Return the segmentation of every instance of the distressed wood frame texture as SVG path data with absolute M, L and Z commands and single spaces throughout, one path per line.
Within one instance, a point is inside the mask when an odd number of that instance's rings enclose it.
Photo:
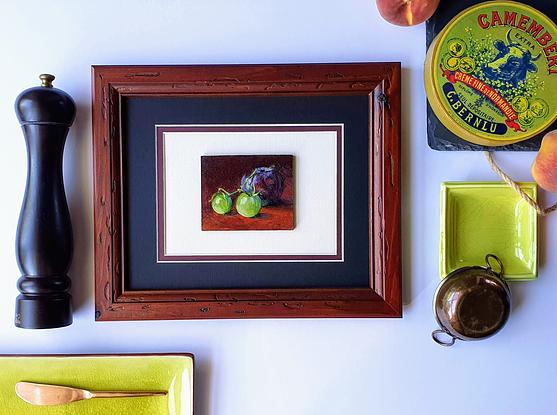
M 346 64 L 230 65 L 198 66 L 92 66 L 92 79 L 94 186 L 95 318 L 102 321 L 127 320 L 203 319 L 232 318 L 352 317 L 402 317 L 400 194 L 401 69 L 399 63 L 352 63 Z M 122 189 L 120 104 L 123 96 L 163 97 L 238 96 L 338 95 L 364 95 L 369 97 L 370 113 L 369 136 L 369 169 L 370 267 L 369 287 L 364 288 L 258 289 L 127 291 L 125 287 L 122 202 L 126 190 Z

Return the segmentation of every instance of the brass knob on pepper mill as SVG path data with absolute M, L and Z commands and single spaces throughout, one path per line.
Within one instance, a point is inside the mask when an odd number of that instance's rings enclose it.
M 18 96 L 15 103 L 15 110 L 23 131 L 27 145 L 28 167 L 27 183 L 16 236 L 16 257 L 22 275 L 18 281 L 18 288 L 21 294 L 17 297 L 15 323 L 16 327 L 37 329 L 69 326 L 72 322 L 71 297 L 69 293 L 71 282 L 67 274 L 71 261 L 73 249 L 72 227 L 63 182 L 62 164 L 64 147 L 69 128 L 75 119 L 76 108 L 73 99 L 65 92 L 52 86 L 54 76 L 44 73 L 40 76 L 42 86 L 27 89 Z

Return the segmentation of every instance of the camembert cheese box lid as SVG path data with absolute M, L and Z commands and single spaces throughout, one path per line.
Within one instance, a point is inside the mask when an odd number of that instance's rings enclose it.
M 500 146 L 515 143 L 532 137 L 548 128 L 557 118 L 557 27 L 551 19 L 530 6 L 512 1 L 488 1 L 466 9 L 451 20 L 430 45 L 425 62 L 425 85 L 429 102 L 436 115 L 445 126 L 456 135 L 472 143 L 489 146 Z

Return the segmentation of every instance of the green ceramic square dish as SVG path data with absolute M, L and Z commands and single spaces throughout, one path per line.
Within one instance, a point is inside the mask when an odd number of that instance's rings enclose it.
M 440 250 L 440 273 L 442 279 L 455 269 L 467 266 L 484 265 L 486 254 L 491 253 L 497 255 L 505 265 L 505 279 L 518 281 L 531 280 L 537 278 L 537 213 L 512 189 L 507 184 L 498 182 L 444 182 L 441 187 L 441 227 Z M 537 201 L 537 188 L 535 183 L 520 183 L 521 188 L 533 199 Z
M 32 415 L 90 415 L 94 414 L 127 415 L 193 415 L 193 359 L 191 355 L 156 355 L 129 355 L 23 356 L 0 356 L 0 403 L 3 414 Z M 149 397 L 94 399 L 57 406 L 43 407 L 31 405 L 21 400 L 15 393 L 15 384 L 19 381 L 64 385 L 93 390 L 167 390 L 169 395 L 162 397 Z

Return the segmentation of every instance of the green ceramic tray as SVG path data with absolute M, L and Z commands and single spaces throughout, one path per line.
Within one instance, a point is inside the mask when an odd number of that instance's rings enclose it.
M 0 356 L 0 405 L 2 414 L 33 415 L 90 415 L 94 414 L 127 415 L 193 415 L 193 357 L 189 355 L 134 355 L 24 356 Z M 17 397 L 13 386 L 19 381 L 65 385 L 94 390 L 168 390 L 168 395 L 164 397 L 94 399 L 59 406 L 41 407 L 28 404 Z
M 442 279 L 455 269 L 465 266 L 484 265 L 486 253 L 496 254 L 502 261 L 505 267 L 505 279 L 510 280 L 531 280 L 537 278 L 537 213 L 506 184 L 498 182 L 446 182 L 441 185 L 441 229 L 440 252 L 440 272 Z M 521 188 L 533 199 L 537 201 L 537 188 L 535 183 L 520 183 Z

